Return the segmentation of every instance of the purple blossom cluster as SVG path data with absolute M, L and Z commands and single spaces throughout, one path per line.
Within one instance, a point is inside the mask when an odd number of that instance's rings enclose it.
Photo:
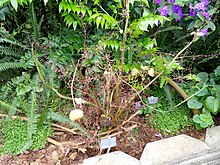
M 210 14 L 205 10 L 207 10 L 208 0 L 201 0 L 201 2 L 196 4 L 194 7 L 193 7 L 191 3 L 190 4 L 190 11 L 189 16 L 197 16 L 198 12 L 200 12 L 201 10 L 202 15 L 207 19 L 208 19 L 210 18 Z
M 201 11 L 201 14 L 207 19 L 211 18 L 210 17 L 210 15 L 207 11 L 208 0 L 201 0 L 200 3 L 198 3 L 193 7 L 192 3 L 190 3 L 189 10 L 190 8 L 189 13 L 188 15 L 191 16 L 197 16 L 199 11 Z M 182 7 L 177 4 L 175 4 L 175 0 L 168 0 L 169 3 L 173 5 L 172 6 L 173 13 L 175 13 L 179 15 L 179 18 L 175 20 L 177 21 L 181 20 L 184 15 L 183 15 L 182 11 Z M 160 15 L 165 16 L 167 16 L 169 12 L 169 8 L 166 4 L 164 7 L 160 8 L 159 13 L 160 11 Z M 155 0 L 156 5 L 161 3 L 161 0 Z
M 199 4 L 198 2 L 194 7 L 192 3 L 190 3 L 189 8 L 189 12 L 188 16 L 195 17 L 193 16 L 198 16 L 199 11 L 206 19 L 209 19 L 210 17 L 210 15 L 208 11 L 207 12 L 207 7 L 209 3 L 209 0 L 200 0 Z M 180 21 L 183 17 L 184 16 L 182 12 L 182 6 L 175 4 L 176 0 L 168 0 L 168 1 L 172 7 L 172 13 L 175 13 L 179 15 L 179 18 L 176 19 L 176 21 Z M 168 15 L 170 11 L 169 10 L 169 6 L 167 5 L 164 6 L 159 9 L 159 11 L 161 16 L 166 16 Z M 201 31 L 200 29 L 201 36 L 206 36 L 208 33 L 208 29 L 202 29 Z M 160 0 L 155 0 L 155 4 L 161 4 L 162 1 Z
M 179 18 L 177 19 L 175 20 L 178 21 L 181 19 L 182 19 L 183 15 L 182 11 L 182 7 L 177 4 L 173 4 L 173 8 L 171 9 L 173 9 L 173 13 L 177 13 L 179 16 Z

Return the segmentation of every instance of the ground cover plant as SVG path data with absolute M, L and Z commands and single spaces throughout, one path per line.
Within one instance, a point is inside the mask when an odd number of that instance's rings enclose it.
M 112 1 L 102 0 L 87 1 L 55 0 L 6 0 L 0 2 L 0 18 L 1 22 L 0 35 L 0 107 L 2 146 L 1 153 L 19 154 L 27 150 L 36 150 L 44 147 L 46 141 L 60 147 L 65 156 L 72 155 L 73 160 L 82 153 L 94 151 L 95 155 L 99 153 L 99 139 L 117 135 L 119 144 L 125 141 L 133 142 L 137 139 L 142 139 L 146 142 L 156 140 L 156 135 L 169 136 L 189 129 L 193 132 L 195 128 L 199 130 L 211 126 L 218 117 L 220 109 L 219 86 L 219 65 L 212 66 L 213 70 L 206 70 L 206 65 L 212 60 L 219 60 L 219 2 L 204 0 L 199 1 L 187 0 L 158 0 L 154 1 L 140 0 L 116 0 Z M 157 103 L 151 104 L 148 99 L 152 96 L 160 98 Z M 22 141 L 19 146 L 14 146 L 17 141 Z M 147 134 L 152 135 L 151 140 L 147 139 Z M 144 142 L 136 148 L 143 147 Z M 16 131 L 22 128 L 22 132 Z M 69 144 L 72 148 L 66 148 Z M 16 136 L 12 136 L 13 131 Z

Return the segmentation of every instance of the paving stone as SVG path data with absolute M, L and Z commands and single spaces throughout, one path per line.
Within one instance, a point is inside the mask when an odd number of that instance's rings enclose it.
M 208 128 L 206 132 L 205 142 L 212 148 L 210 149 L 218 150 L 216 149 L 220 149 L 220 126 L 215 126 L 217 127 Z
M 192 158 L 207 154 L 210 150 L 210 147 L 204 142 L 188 136 L 186 135 L 179 135 L 177 136 L 161 140 L 155 142 L 147 143 L 145 147 L 140 160 L 142 165 L 156 165 L 177 164 L 186 160 L 192 159 Z
M 137 159 L 131 156 L 120 151 L 114 151 L 116 152 L 107 153 L 109 154 L 100 155 L 86 159 L 84 160 L 82 165 L 140 165 L 140 161 Z
M 210 152 L 204 155 L 198 156 L 200 157 L 195 157 L 191 159 L 183 161 L 183 162 L 178 163 L 178 165 L 220 165 L 220 151 L 216 151 L 210 150 Z

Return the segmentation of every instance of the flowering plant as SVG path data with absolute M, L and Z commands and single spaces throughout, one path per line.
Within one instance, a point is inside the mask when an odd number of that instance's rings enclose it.
M 176 20 L 176 22 L 180 23 L 180 21 L 190 21 L 187 28 L 188 31 L 193 29 L 196 28 L 201 28 L 199 29 L 201 33 L 202 34 L 204 34 L 201 36 L 207 36 L 208 34 L 208 29 L 210 29 L 213 31 L 216 29 L 215 25 L 211 20 L 212 16 L 215 12 L 218 9 L 215 9 L 213 5 L 207 0 L 200 0 L 199 2 L 190 0 L 167 0 L 169 1 L 161 0 L 155 0 L 155 3 L 158 7 L 158 12 L 159 12 L 161 16 L 165 16 Z

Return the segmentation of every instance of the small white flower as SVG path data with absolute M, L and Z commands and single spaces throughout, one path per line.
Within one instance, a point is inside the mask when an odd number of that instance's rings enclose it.
M 148 71 L 148 75 L 152 77 L 154 77 L 154 69 L 152 68 L 151 67 Z
M 141 65 L 141 69 L 144 70 L 149 70 L 149 66 L 145 66 Z
M 76 104 L 80 105 L 86 103 L 86 101 L 84 99 L 80 98 L 74 98 Z
M 139 72 L 139 70 L 135 68 L 134 67 L 131 71 L 131 75 L 134 76 L 138 74 Z
M 83 111 L 79 109 L 75 109 L 71 111 L 69 115 L 70 120 L 73 121 L 74 121 L 83 117 Z

